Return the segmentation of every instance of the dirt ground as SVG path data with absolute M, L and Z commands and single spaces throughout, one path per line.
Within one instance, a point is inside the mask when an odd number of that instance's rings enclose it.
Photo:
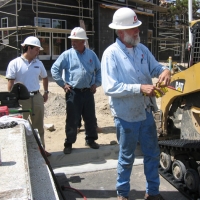
M 65 117 L 66 119 L 65 110 L 66 107 L 65 102 L 65 94 L 63 89 L 58 86 L 49 75 L 49 89 L 50 93 L 49 95 L 49 99 L 47 103 L 45 103 L 45 118 L 44 120 L 46 124 L 54 124 L 55 130 L 51 132 L 49 131 L 45 131 L 45 136 L 46 150 L 51 152 L 56 151 L 63 151 L 63 145 L 65 138 Z M 104 95 L 102 87 L 98 87 L 95 95 L 95 99 L 96 113 L 98 124 L 102 132 L 98 133 L 98 139 L 99 140 L 95 141 L 101 145 L 109 145 L 112 140 L 116 141 L 115 133 L 115 129 L 113 119 L 110 113 L 107 96 Z M 76 143 L 73 144 L 73 148 L 89 148 L 85 146 L 85 131 L 82 125 L 80 132 L 78 133 Z
M 49 91 L 50 91 L 48 100 L 45 104 L 45 111 L 44 124 L 54 124 L 54 131 L 45 130 L 45 143 L 47 151 L 52 152 L 63 151 L 63 146 L 65 138 L 65 122 L 66 114 L 65 107 L 66 109 L 65 100 L 65 94 L 63 89 L 59 87 L 51 77 L 50 73 L 48 71 L 49 77 Z M 101 131 L 98 135 L 98 139 L 99 140 L 95 141 L 101 145 L 109 145 L 111 141 L 116 141 L 115 130 L 113 119 L 110 113 L 110 110 L 108 104 L 108 98 L 104 95 L 102 87 L 99 87 L 95 95 L 96 114 L 98 122 L 98 126 L 100 127 Z M 77 139 L 75 144 L 73 144 L 73 148 L 89 148 L 85 146 L 85 135 L 84 126 L 82 126 L 78 135 L 77 134 Z M 0 91 L 7 91 L 7 81 L 4 76 L 5 76 L 5 72 L 1 71 L 0 74 Z M 43 92 L 42 81 L 41 84 L 41 93 Z
M 45 130 L 45 142 L 47 151 L 52 152 L 63 151 L 63 146 L 65 138 L 65 112 L 66 114 L 65 107 L 65 94 L 62 88 L 59 87 L 52 78 L 48 71 L 49 77 L 49 91 L 50 91 L 48 100 L 45 104 L 45 113 L 44 124 L 54 124 L 54 131 Z M 114 123 L 113 118 L 110 113 L 110 109 L 108 103 L 108 97 L 104 93 L 102 87 L 98 87 L 95 96 L 96 115 L 98 124 L 101 130 L 98 134 L 98 139 L 96 142 L 100 144 L 100 146 L 105 145 L 110 145 L 110 142 L 117 141 L 116 139 Z M 89 148 L 85 146 L 85 135 L 84 126 L 82 126 L 80 131 L 78 135 L 77 134 L 77 139 L 75 144 L 73 144 L 73 148 Z M 7 81 L 4 76 L 5 72 L 0 71 L 0 91 L 7 91 Z M 41 83 L 41 93 L 43 92 L 43 88 Z M 158 106 L 160 99 L 158 99 Z

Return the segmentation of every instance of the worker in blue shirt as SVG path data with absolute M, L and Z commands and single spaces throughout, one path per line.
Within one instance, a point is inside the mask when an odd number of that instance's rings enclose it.
M 52 76 L 58 85 L 63 88 L 66 93 L 66 124 L 65 129 L 66 133 L 66 137 L 64 145 L 64 154 L 70 154 L 72 150 L 72 144 L 75 143 L 77 136 L 77 128 L 80 122 L 81 117 L 82 115 L 85 125 L 85 135 L 86 145 L 94 149 L 98 149 L 99 145 L 94 141 L 98 139 L 98 135 L 96 129 L 95 105 L 94 96 L 95 91 L 96 93 L 96 88 L 101 85 L 101 71 L 100 62 L 96 54 L 91 50 L 85 47 L 85 43 L 88 38 L 87 38 L 85 30 L 80 27 L 76 27 L 71 31 L 71 35 L 67 37 L 71 39 L 72 48 L 63 52 L 54 63 L 51 69 Z
M 157 137 L 156 127 L 153 116 L 152 111 L 157 111 L 155 96 L 157 92 L 163 93 L 161 89 L 153 85 L 152 80 L 153 76 L 158 78 L 158 85 L 169 85 L 171 76 L 170 72 L 167 68 L 158 63 L 147 47 L 140 43 L 139 31 L 138 27 L 143 23 L 137 19 L 135 12 L 131 8 L 119 8 L 113 15 L 113 20 L 109 27 L 115 30 L 118 37 L 115 43 L 111 45 L 104 51 L 101 62 L 102 80 L 102 86 L 105 94 L 109 96 L 109 100 L 112 116 L 113 114 L 120 150 L 119 149 L 118 166 L 117 168 L 118 174 L 116 187 L 118 200 L 127 200 L 129 195 L 130 187 L 130 177 L 135 157 L 134 152 L 139 140 L 144 157 L 144 171 L 146 178 L 146 190 L 145 199 L 152 200 L 163 200 L 163 197 L 159 193 L 159 185 L 160 183 L 158 170 L 159 164 L 159 149 Z

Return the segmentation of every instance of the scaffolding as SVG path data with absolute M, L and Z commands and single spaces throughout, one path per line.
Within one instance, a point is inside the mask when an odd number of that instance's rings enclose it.
M 186 34 L 187 36 L 186 31 L 188 27 L 188 25 L 178 24 L 178 22 L 168 22 L 161 17 L 163 16 L 167 16 L 167 14 L 168 8 L 163 6 L 157 5 L 147 0 L 148 1 L 134 0 L 128 0 L 131 2 L 135 2 L 139 8 L 139 6 L 141 6 L 147 10 L 152 10 L 154 13 L 155 17 L 153 21 L 153 24 L 155 32 L 156 33 L 152 34 L 150 29 L 149 34 L 148 41 L 150 41 L 150 43 L 154 43 L 154 49 L 150 49 L 154 54 L 157 58 L 159 60 L 160 60 L 160 56 L 162 52 L 166 52 L 170 50 L 174 54 L 171 56 L 179 56 L 180 58 L 180 62 L 184 62 L 185 54 Z
M 85 28 L 84 20 L 87 19 L 91 20 L 92 28 L 91 30 L 86 30 L 87 35 L 94 35 L 94 4 L 93 0 L 87 0 L 89 6 L 88 7 L 84 7 L 83 0 L 76 0 L 77 4 L 77 6 L 68 4 L 62 4 L 55 2 L 44 1 L 36 0 L 32 0 L 31 4 L 32 10 L 35 15 L 36 19 L 37 19 L 41 14 L 44 18 L 45 14 L 55 16 L 65 16 L 78 18 L 80 22 L 80 26 L 81 26 Z M 71 30 L 69 29 L 52 28 L 42 27 L 38 26 L 38 19 L 36 22 L 34 26 L 27 25 L 21 26 L 18 25 L 18 13 L 23 9 L 23 5 L 22 0 L 4 0 L 0 2 L 0 9 L 12 2 L 13 3 L 14 1 L 15 5 L 15 13 L 12 13 L 4 12 L 0 10 L 0 13 L 6 14 L 8 15 L 15 16 L 16 25 L 13 27 L 8 27 L 0 28 L 0 31 L 11 31 L 12 33 L 7 35 L 6 37 L 1 36 L 0 41 L 0 52 L 3 48 L 8 47 L 13 48 L 17 50 L 17 54 L 18 56 L 19 46 L 19 37 L 23 36 L 22 30 L 24 30 L 29 31 L 24 34 L 33 34 L 38 37 L 38 32 L 59 33 L 70 34 Z M 65 13 L 47 12 L 44 10 L 40 10 L 45 6 L 56 6 L 56 8 L 70 8 L 77 9 L 79 14 L 78 15 L 74 15 Z M 10 37 L 16 37 L 17 46 L 10 46 L 7 38 L 9 38 Z M 85 11 L 87 11 L 87 15 L 83 15 Z
M 159 54 L 165 51 L 171 50 L 175 52 L 184 52 L 185 45 L 185 27 L 181 27 L 170 24 L 170 30 L 168 25 L 161 26 L 160 23 L 165 22 L 162 19 L 158 21 L 154 19 L 158 19 L 161 12 L 164 16 L 167 12 L 167 8 L 155 4 L 150 1 L 136 0 L 126 0 L 126 6 L 129 6 L 129 3 L 134 3 L 134 6 L 131 5 L 131 7 L 135 7 L 134 11 L 139 14 L 142 14 L 154 17 L 152 22 L 154 27 L 155 34 L 150 29 L 149 32 L 148 43 L 151 44 L 151 49 L 158 60 L 159 58 Z M 92 44 L 94 39 L 94 1 L 95 0 L 74 0 L 74 4 L 70 5 L 67 0 L 65 4 L 56 3 L 60 1 L 50 2 L 47 0 L 43 1 L 37 0 L 30 0 L 33 13 L 35 13 L 35 16 L 38 20 L 38 17 L 47 15 L 69 17 L 78 18 L 80 26 L 86 30 L 87 35 L 92 37 Z M 18 25 L 18 13 L 23 9 L 23 5 L 22 0 L 2 0 L 0 3 L 0 9 L 12 2 L 16 3 L 15 4 L 15 13 L 7 13 L 0 10 L 0 13 L 4 13 L 10 15 L 15 16 L 16 20 L 16 26 L 12 27 L 8 27 L 0 28 L 0 31 L 7 31 L 11 30 L 13 32 L 5 37 L 0 39 L 0 51 L 6 46 L 17 49 L 17 56 L 19 49 L 19 36 L 23 37 L 22 30 L 26 30 L 30 31 L 29 34 L 31 33 L 38 37 L 38 32 L 61 33 L 70 34 L 71 30 L 69 29 L 49 28 L 38 26 L 38 22 L 37 19 L 34 26 L 27 25 L 21 26 Z M 51 12 L 47 12 L 45 8 L 49 7 L 64 8 L 69 8 L 77 10 L 78 15 L 71 14 L 67 13 Z M 109 4 L 110 1 L 106 1 L 95 1 L 101 4 L 99 6 L 110 7 L 115 10 L 123 5 Z M 10 46 L 7 39 L 7 38 L 16 36 L 17 46 Z M 91 22 L 90 30 L 84 22 L 88 20 Z M 180 35 L 177 35 L 177 30 L 184 30 Z M 184 54 L 181 55 L 181 60 L 183 60 Z M 85 2 L 87 2 L 87 6 L 83 6 Z M 142 8 L 144 11 L 139 10 L 138 8 Z M 167 33 L 164 29 L 168 29 Z M 108 2 L 108 4 L 104 3 Z M 168 41 L 172 41 L 171 43 Z M 89 44 L 87 44 L 89 48 Z M 147 11 L 150 10 L 150 12 Z

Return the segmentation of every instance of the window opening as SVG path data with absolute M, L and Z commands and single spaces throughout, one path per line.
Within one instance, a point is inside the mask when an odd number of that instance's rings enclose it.
M 67 35 L 64 33 L 52 33 L 52 59 L 57 59 L 57 58 L 60 54 L 66 50 L 67 44 L 67 39 L 66 41 Z M 66 20 L 56 19 L 52 19 L 52 28 L 65 29 L 67 29 Z
M 8 34 L 9 36 L 9 31 L 7 30 L 3 30 L 2 33 L 2 40 L 4 44 L 8 44 L 9 43 L 9 39 Z M 4 28 L 8 27 L 8 17 L 4 17 L 6 18 L 1 18 L 1 27 Z
M 50 44 L 51 38 L 51 34 L 48 32 L 43 32 L 41 31 L 37 33 L 37 37 L 38 37 L 44 50 L 40 51 L 39 56 L 40 59 L 43 60 L 50 60 L 51 54 L 51 42 Z M 50 28 L 51 26 L 51 22 L 50 18 L 43 18 L 35 17 L 34 20 L 35 26 L 41 27 L 45 27 Z
M 180 47 L 175 47 L 174 50 L 174 56 L 180 56 Z

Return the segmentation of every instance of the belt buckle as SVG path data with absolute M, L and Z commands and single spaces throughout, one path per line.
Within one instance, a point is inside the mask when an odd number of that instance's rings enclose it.
M 30 96 L 34 96 L 35 94 L 33 92 L 29 92 L 30 94 Z
M 30 94 L 35 95 L 39 93 L 39 91 L 34 91 L 30 92 Z

